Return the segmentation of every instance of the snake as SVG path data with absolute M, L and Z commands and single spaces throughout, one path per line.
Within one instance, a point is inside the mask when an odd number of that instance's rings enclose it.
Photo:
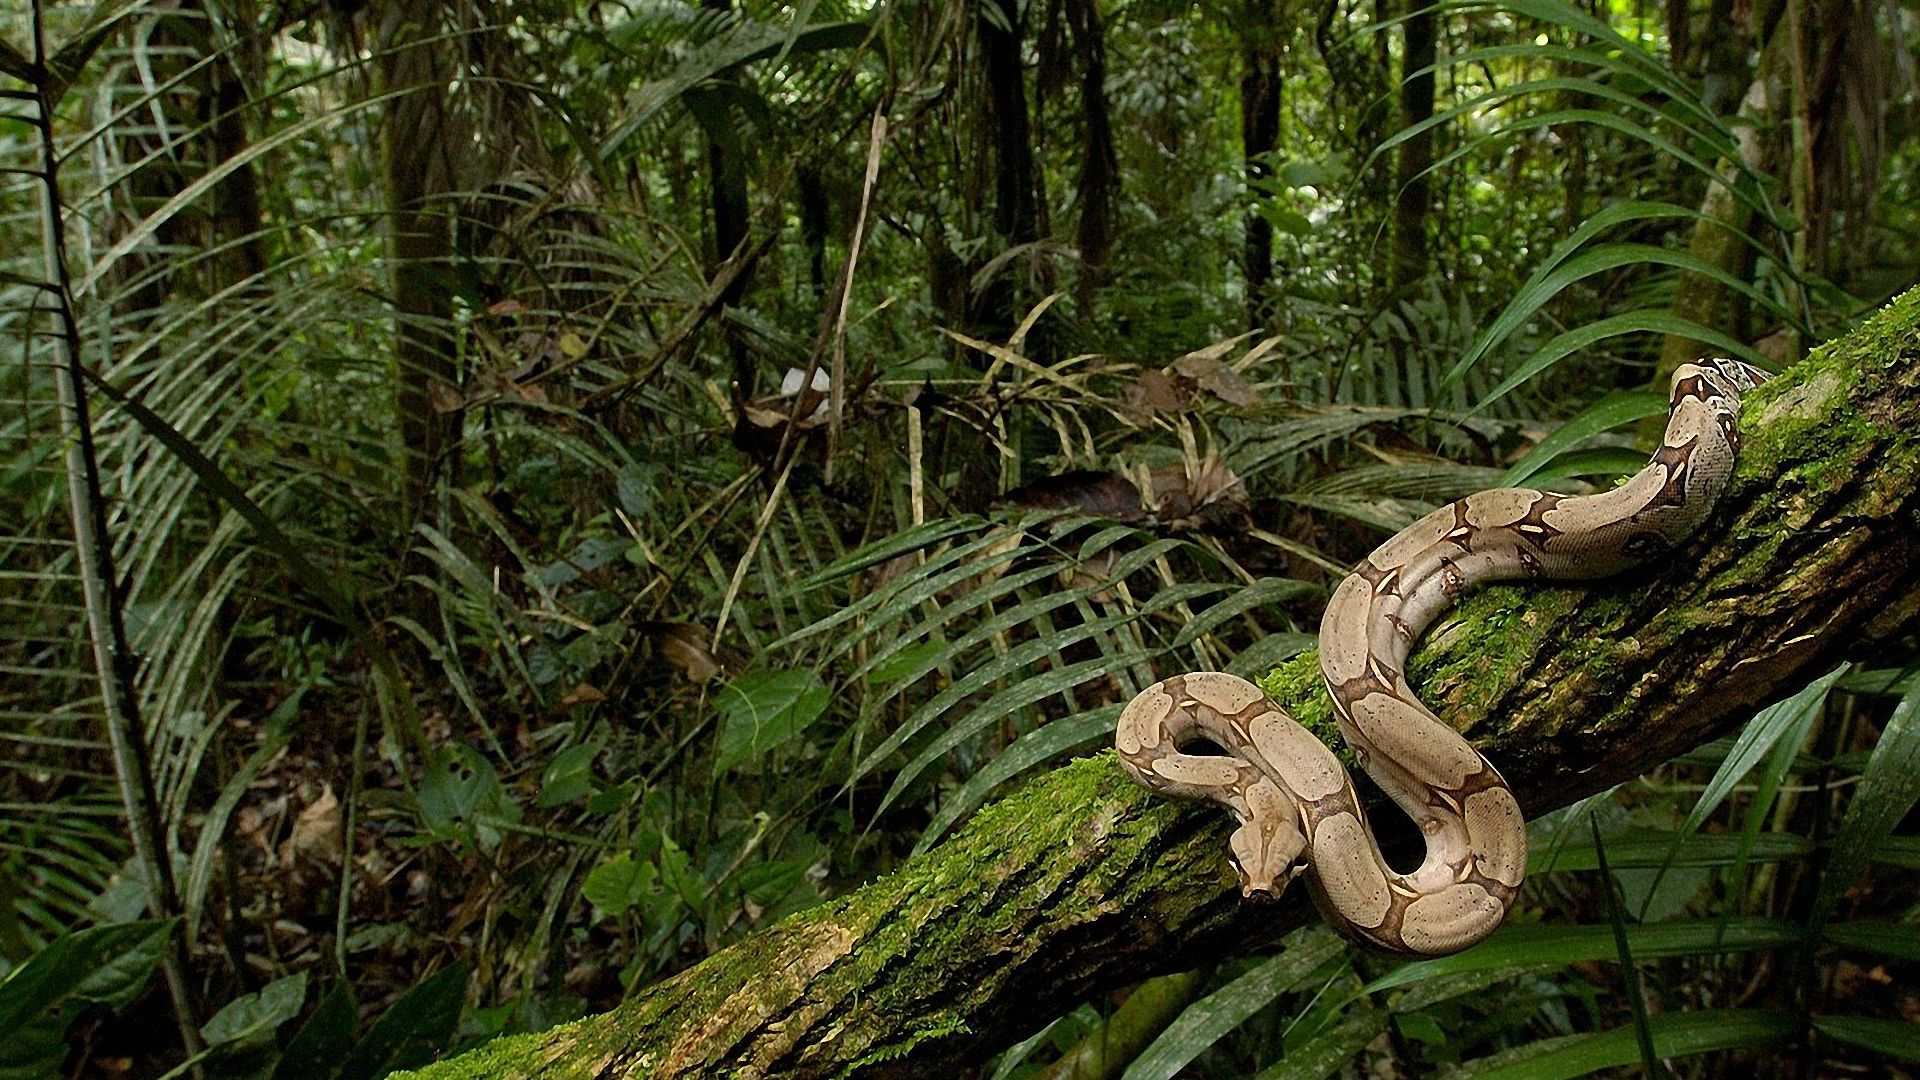
M 1157 794 L 1222 804 L 1238 823 L 1227 845 L 1245 899 L 1272 900 L 1303 873 L 1323 917 L 1343 936 L 1391 954 L 1430 958 L 1465 950 L 1498 929 L 1515 899 L 1527 866 L 1526 818 L 1509 784 L 1483 754 L 1419 700 L 1406 678 L 1405 663 L 1429 626 L 1472 587 L 1504 579 L 1589 580 L 1608 577 L 1672 553 L 1706 522 L 1730 478 L 1740 445 L 1740 397 L 1768 374 L 1739 360 L 1713 359 L 1684 364 L 1671 376 L 1667 424 L 1650 462 L 1620 485 L 1594 494 L 1565 495 L 1515 486 L 1478 492 L 1433 510 L 1380 545 L 1334 588 L 1318 632 L 1318 664 L 1342 735 L 1358 765 L 1418 827 L 1426 850 L 1417 868 L 1399 872 L 1384 858 L 1350 774 L 1334 752 L 1252 683 L 1225 672 L 1193 672 L 1156 682 L 1135 696 L 1120 714 L 1114 738 L 1118 759 L 1135 780 Z

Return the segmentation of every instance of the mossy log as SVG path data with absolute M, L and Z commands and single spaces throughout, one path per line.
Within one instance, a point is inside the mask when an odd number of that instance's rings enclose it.
M 1243 904 L 1224 856 L 1227 819 L 1214 810 L 1148 797 L 1105 751 L 1043 775 L 983 810 L 953 838 L 872 884 L 756 933 L 609 1012 L 537 1035 L 504 1039 L 420 1073 L 421 1077 L 896 1077 L 953 1075 L 1099 992 L 1270 944 L 1314 914 L 1303 889 L 1268 907 Z M 1489 749 L 1530 814 L 1540 814 L 1643 772 L 1732 728 L 1841 660 L 1861 658 L 1915 626 L 1920 600 L 1920 294 L 1918 289 L 1752 395 L 1745 413 L 1746 447 L 1720 514 L 1691 547 L 1659 565 L 1588 589 L 1496 587 L 1471 598 L 1429 638 L 1414 669 L 1425 698 Z M 1329 710 L 1310 653 L 1292 660 L 1270 681 L 1284 704 L 1309 723 Z

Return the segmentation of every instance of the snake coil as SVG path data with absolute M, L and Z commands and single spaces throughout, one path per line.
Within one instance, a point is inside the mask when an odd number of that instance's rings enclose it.
M 1404 664 L 1424 631 L 1466 591 L 1484 582 L 1522 578 L 1577 580 L 1606 577 L 1671 551 L 1704 523 L 1728 480 L 1737 454 L 1739 401 L 1766 373 L 1735 360 L 1715 359 L 1681 366 L 1671 382 L 1669 417 L 1661 445 L 1646 466 L 1620 487 L 1590 496 L 1565 496 L 1524 488 L 1489 489 L 1447 505 L 1411 524 L 1372 552 L 1334 591 L 1319 630 L 1319 663 L 1344 737 L 1367 773 L 1421 829 L 1427 846 L 1424 861 L 1410 873 L 1398 873 L 1384 860 L 1348 773 L 1331 751 L 1248 681 L 1220 672 L 1189 673 L 1153 684 L 1129 702 L 1117 725 L 1115 743 L 1122 763 L 1141 784 L 1163 795 L 1223 803 L 1239 822 L 1229 847 L 1246 898 L 1272 898 L 1303 871 L 1322 911 L 1338 931 L 1365 943 L 1406 956 L 1437 956 L 1466 949 L 1496 930 L 1517 894 L 1527 862 L 1526 820 L 1508 784 L 1485 757 L 1421 703 L 1405 679 Z M 1226 751 L 1226 756 L 1183 753 L 1202 738 Z

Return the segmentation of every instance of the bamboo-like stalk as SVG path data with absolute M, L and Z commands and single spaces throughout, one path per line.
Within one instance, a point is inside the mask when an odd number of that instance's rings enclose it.
M 57 361 L 56 382 L 65 455 L 69 509 L 90 639 L 101 693 L 102 709 L 131 844 L 145 879 L 148 911 L 155 918 L 173 918 L 181 911 L 170 861 L 162 847 L 159 811 L 153 788 L 150 760 L 133 684 L 133 665 L 118 595 L 82 364 L 81 343 L 65 252 L 64 224 L 58 185 L 59 157 L 53 130 L 54 102 L 50 97 L 43 0 L 32 0 L 34 126 L 39 136 L 41 159 L 39 195 L 46 287 L 60 331 L 53 338 Z M 182 935 L 173 935 L 161 965 L 185 1049 L 192 1055 L 201 1048 Z

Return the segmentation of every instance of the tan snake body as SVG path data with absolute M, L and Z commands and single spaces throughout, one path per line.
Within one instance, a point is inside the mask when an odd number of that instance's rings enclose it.
M 1335 754 L 1248 681 L 1222 672 L 1191 673 L 1155 683 L 1130 701 L 1118 722 L 1115 741 L 1121 761 L 1138 782 L 1163 795 L 1221 802 L 1241 822 L 1229 844 L 1245 897 L 1270 899 L 1306 870 L 1316 901 L 1335 928 L 1362 942 L 1396 953 L 1428 957 L 1466 949 L 1498 928 L 1519 889 L 1528 857 L 1524 816 L 1506 781 L 1474 747 L 1421 703 L 1405 679 L 1404 664 L 1427 627 L 1467 590 L 1484 582 L 1520 578 L 1576 580 L 1609 576 L 1670 551 L 1707 520 L 1738 455 L 1739 398 L 1766 374 L 1735 360 L 1708 360 L 1681 366 L 1671 382 L 1669 417 L 1661 445 L 1645 467 L 1617 489 L 1585 496 L 1563 496 L 1520 487 L 1484 491 L 1439 508 L 1380 545 L 1334 591 L 1319 631 L 1319 662 L 1341 729 L 1361 766 L 1423 831 L 1427 854 L 1417 870 L 1394 871 L 1379 850 L 1351 780 Z M 1201 738 L 1216 744 L 1226 756 L 1182 752 Z

